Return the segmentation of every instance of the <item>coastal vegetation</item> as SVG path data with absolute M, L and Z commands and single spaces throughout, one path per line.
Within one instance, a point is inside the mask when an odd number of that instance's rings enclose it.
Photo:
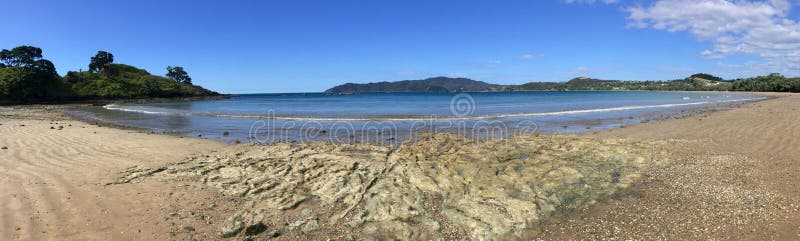
M 513 90 L 646 90 L 669 91 L 741 91 L 764 92 L 800 92 L 800 78 L 788 78 L 780 74 L 775 73 L 765 76 L 761 76 L 731 80 L 725 80 L 719 77 L 707 74 L 700 73 L 688 77 L 684 79 L 665 81 L 633 81 L 601 80 L 582 77 L 573 79 L 564 83 L 548 82 L 534 82 L 525 84 L 515 87 L 509 87 Z
M 447 92 L 470 91 L 527 91 L 536 90 L 559 91 L 614 90 L 640 90 L 663 91 L 741 91 L 764 92 L 800 92 L 800 78 L 788 78 L 780 74 L 773 74 L 757 77 L 728 80 L 709 74 L 699 73 L 683 79 L 673 80 L 649 80 L 645 81 L 631 80 L 624 81 L 620 80 L 605 80 L 583 77 L 574 78 L 566 82 L 532 82 L 520 85 L 499 85 L 463 78 L 454 78 L 440 77 L 422 80 L 410 80 L 394 82 L 383 82 L 364 84 L 356 84 L 350 83 L 334 87 L 325 92 L 332 93 L 383 92 Z M 440 85 L 441 80 L 449 80 L 447 86 Z M 429 81 L 434 79 L 440 82 Z
M 693 75 L 684 79 L 663 81 L 636 81 L 604 80 L 582 77 L 575 78 L 566 82 L 561 83 L 555 82 L 532 82 L 511 88 L 517 90 L 647 90 L 670 91 L 726 91 L 731 90 L 731 82 L 715 76 L 701 73 Z
M 113 54 L 101 50 L 94 56 L 90 58 L 89 69 L 85 71 L 70 71 L 64 76 L 59 76 L 53 63 L 43 57 L 41 48 L 31 46 L 20 46 L 9 50 L 4 48 L 0 53 L 0 103 L 24 103 L 113 99 L 194 97 L 219 95 L 219 93 L 208 90 L 199 86 L 193 85 L 187 72 L 181 67 L 168 67 L 166 77 L 151 74 L 145 70 L 128 65 L 115 63 Z

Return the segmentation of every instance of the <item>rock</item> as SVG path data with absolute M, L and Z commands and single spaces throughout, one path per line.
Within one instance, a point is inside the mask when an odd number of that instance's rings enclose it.
M 0 149 L 5 150 L 9 148 L 5 146 L 4 146 L 2 147 L 0 147 Z
M 237 236 L 245 227 L 244 217 L 242 213 L 237 213 L 227 219 L 224 225 L 221 229 L 220 234 L 221 237 L 226 238 Z
M 260 221 L 254 224 L 250 225 L 248 225 L 244 230 L 244 234 L 249 236 L 256 235 L 262 233 L 268 229 L 267 225 Z
M 421 135 L 419 140 L 396 147 L 367 144 L 296 143 L 284 142 L 269 145 L 243 144 L 213 156 L 196 156 L 184 161 L 153 169 L 133 169 L 125 172 L 118 182 L 128 182 L 140 178 L 151 177 L 183 179 L 192 178 L 227 195 L 233 195 L 245 201 L 249 211 L 259 210 L 288 217 L 287 229 L 306 234 L 314 232 L 322 225 L 352 229 L 360 238 L 427 239 L 457 239 L 496 240 L 520 234 L 553 215 L 583 208 L 626 188 L 641 178 L 640 171 L 646 157 L 651 158 L 652 143 L 568 136 L 521 136 L 498 140 L 474 140 L 450 134 Z M 221 234 L 225 237 L 238 236 L 249 222 L 240 214 L 226 221 Z M 247 227 L 246 233 L 271 233 L 256 222 Z M 299 214 L 295 214 L 297 207 L 303 207 Z
M 318 229 L 319 227 L 319 221 L 316 219 L 310 219 L 312 220 L 308 220 L 306 224 L 302 227 L 301 231 L 306 234 L 310 233 Z
M 273 237 L 278 237 L 283 233 L 279 230 L 274 230 L 267 232 L 266 237 L 271 238 L 269 237 L 275 238 Z
M 295 222 L 288 224 L 289 228 L 293 230 L 299 231 L 302 233 L 307 234 L 314 231 L 319 228 L 319 221 L 316 214 L 310 209 L 303 209 Z

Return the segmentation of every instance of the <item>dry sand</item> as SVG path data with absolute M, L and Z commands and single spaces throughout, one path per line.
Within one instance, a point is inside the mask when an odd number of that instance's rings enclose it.
M 689 140 L 689 144 L 669 147 L 675 162 L 669 167 L 646 173 L 647 177 L 633 195 L 611 199 L 604 203 L 562 219 L 554 220 L 554 224 L 546 227 L 549 239 L 589 239 L 608 240 L 613 239 L 706 240 L 800 240 L 800 141 L 800 94 L 769 94 L 778 98 L 744 105 L 740 108 L 682 119 L 636 125 L 625 128 L 599 132 L 594 136 L 602 138 L 627 138 L 641 140 L 657 140 L 672 139 Z
M 253 203 L 193 179 L 138 178 L 136 182 L 108 185 L 132 170 L 152 170 L 180 160 L 204 160 L 210 156 L 229 154 L 231 147 L 215 141 L 147 134 L 78 122 L 52 111 L 27 107 L 14 109 L 0 108 L 0 146 L 8 149 L 0 149 L 0 240 L 185 240 L 189 238 L 212 240 L 220 238 L 218 231 L 231 222 L 227 218 Z M 639 184 L 604 201 L 552 219 L 544 225 L 525 232 L 516 232 L 508 238 L 559 240 L 563 239 L 710 240 L 748 239 L 753 240 L 800 240 L 800 188 L 800 122 L 800 95 L 787 95 L 778 98 L 745 105 L 740 108 L 687 118 L 642 124 L 586 135 L 604 140 L 626 139 L 643 142 L 673 140 L 657 149 L 670 153 L 670 165 L 662 168 L 641 169 Z M 444 230 L 456 230 L 455 238 L 470 237 L 467 230 L 449 227 L 450 222 L 439 222 Z M 277 238 L 290 240 L 301 237 L 303 232 L 286 231 Z M 432 198 L 422 207 L 439 206 L 443 200 Z M 323 239 L 328 228 L 307 237 Z M 296 210 L 291 215 L 309 215 Z M 277 234 L 264 232 L 259 238 Z M 442 220 L 442 215 L 434 215 L 433 220 Z

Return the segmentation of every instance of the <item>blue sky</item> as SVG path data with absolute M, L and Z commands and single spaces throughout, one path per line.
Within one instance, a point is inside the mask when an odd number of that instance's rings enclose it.
M 46 58 L 54 62 L 60 74 L 70 70 L 86 69 L 90 58 L 99 50 L 109 51 L 115 55 L 115 62 L 133 65 L 163 76 L 167 65 L 183 65 L 197 84 L 225 93 L 288 92 L 320 92 L 339 83 L 405 80 L 439 76 L 465 77 L 501 84 L 518 84 L 534 81 L 565 81 L 578 75 L 609 79 L 678 79 L 697 72 L 706 72 L 732 78 L 783 71 L 792 76 L 796 75 L 795 55 L 800 47 L 792 44 L 796 40 L 792 29 L 782 41 L 747 38 L 748 34 L 765 27 L 753 24 L 708 34 L 708 30 L 730 22 L 720 17 L 711 22 L 676 22 L 675 18 L 686 19 L 695 15 L 679 16 L 664 13 L 663 9 L 685 8 L 695 10 L 707 5 L 707 11 L 685 11 L 698 16 L 715 15 L 735 19 L 751 17 L 767 24 L 779 25 L 775 29 L 797 28 L 789 1 L 662 0 L 646 1 L 529 0 L 496 2 L 479 1 L 162 1 L 67 1 L 5 0 L 4 20 L 0 24 L 0 49 L 24 44 L 42 47 Z M 763 40 L 775 46 L 768 49 L 742 46 L 764 46 Z M 763 15 L 751 16 L 756 9 Z M 730 35 L 740 42 L 731 43 Z

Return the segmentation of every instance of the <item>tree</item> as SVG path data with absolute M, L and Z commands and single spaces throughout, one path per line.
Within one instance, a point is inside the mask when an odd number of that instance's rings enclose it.
M 23 67 L 9 67 L 0 69 L 0 99 L 22 100 L 39 99 L 46 99 L 52 97 L 63 96 L 63 90 L 60 79 L 50 61 L 44 60 L 39 60 L 33 66 Z
M 97 72 L 106 68 L 109 64 L 113 63 L 113 54 L 103 51 L 98 51 L 96 55 L 92 57 L 89 65 L 89 70 L 92 72 Z
M 192 84 L 191 79 L 188 74 L 183 68 L 184 67 L 177 66 L 173 67 L 168 65 L 167 70 L 168 71 L 166 75 L 166 76 L 171 79 L 179 83 L 190 84 Z
M 60 79 L 52 62 L 42 58 L 42 51 L 40 48 L 31 46 L 19 46 L 10 50 L 4 49 L 0 51 L 0 59 L 3 63 L 0 66 L 0 99 L 8 99 L 18 101 L 37 99 L 44 99 L 52 97 L 67 95 Z
M 30 66 L 30 67 L 39 72 L 50 75 L 58 75 L 55 68 L 54 64 L 50 61 L 45 59 L 40 59 L 36 61 Z
M 0 53 L 0 61 L 2 61 L 8 66 L 18 67 L 32 65 L 38 59 L 42 58 L 42 51 L 40 48 L 31 46 L 18 46 L 11 50 L 3 49 Z

